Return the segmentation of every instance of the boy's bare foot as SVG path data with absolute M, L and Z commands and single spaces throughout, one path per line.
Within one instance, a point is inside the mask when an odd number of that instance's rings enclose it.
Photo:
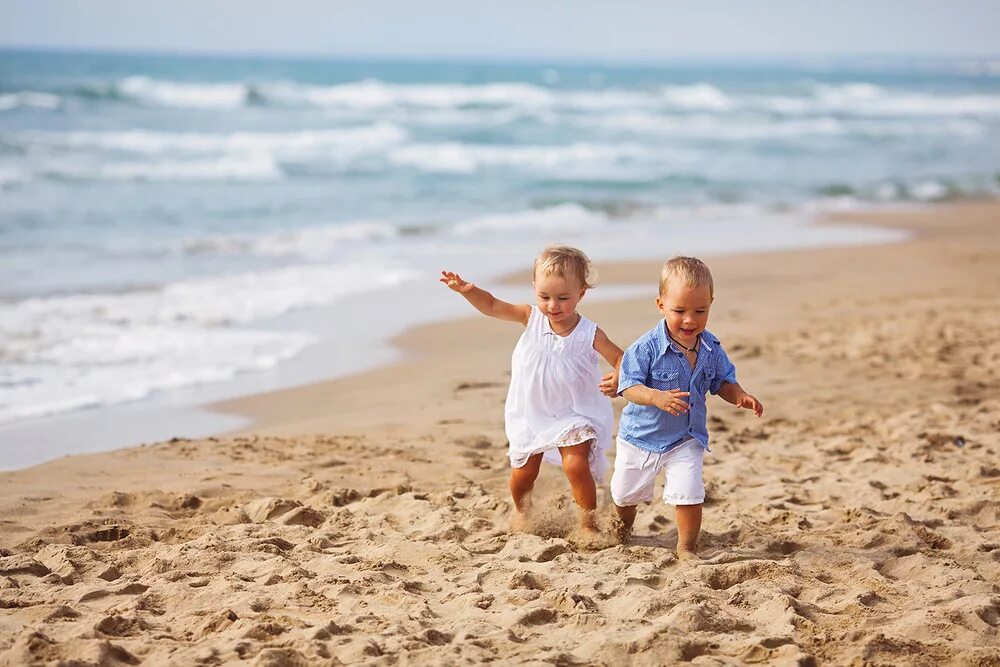
M 680 561 L 693 561 L 697 562 L 705 559 L 698 555 L 697 551 L 687 548 L 679 547 L 677 550 L 677 559 Z
M 631 536 L 636 514 L 637 506 L 621 506 L 615 505 L 616 514 L 615 529 L 619 539 L 623 544 Z

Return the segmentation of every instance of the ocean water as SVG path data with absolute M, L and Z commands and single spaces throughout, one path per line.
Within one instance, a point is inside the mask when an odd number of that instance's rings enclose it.
M 441 267 L 459 270 L 478 282 L 527 265 L 542 244 L 560 240 L 580 245 L 598 260 L 891 240 L 897 236 L 885 230 L 819 227 L 810 222 L 827 210 L 911 204 L 1000 194 L 1000 69 L 996 62 L 968 60 L 706 62 L 658 66 L 535 63 L 385 62 L 0 51 L 0 426 L 175 395 L 196 386 L 226 386 L 229 394 L 353 371 L 386 358 L 381 343 L 408 323 L 455 315 L 461 308 L 434 283 Z

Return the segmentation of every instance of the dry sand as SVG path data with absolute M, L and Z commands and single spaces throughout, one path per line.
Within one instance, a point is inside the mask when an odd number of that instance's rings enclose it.
M 509 534 L 502 407 L 516 327 L 482 318 L 420 328 L 397 341 L 411 353 L 405 363 L 341 380 L 220 405 L 258 417 L 251 432 L 197 441 L 175 441 L 103 454 L 70 457 L 0 477 L 0 665 L 64 664 L 457 664 L 482 662 L 571 665 L 749 664 L 1000 665 L 1000 206 L 985 202 L 878 216 L 877 223 L 913 229 L 917 239 L 890 246 L 784 252 L 712 259 L 718 293 L 710 328 L 721 337 L 737 364 L 741 382 L 766 403 L 763 421 L 712 398 L 702 564 L 675 561 L 672 513 L 659 503 L 640 507 L 636 536 L 625 545 L 582 545 L 567 533 L 573 515 L 559 469 L 544 467 L 535 502 L 548 508 L 532 534 Z M 650 283 L 650 299 L 580 307 L 623 346 L 654 324 L 655 263 L 600 266 L 605 281 Z

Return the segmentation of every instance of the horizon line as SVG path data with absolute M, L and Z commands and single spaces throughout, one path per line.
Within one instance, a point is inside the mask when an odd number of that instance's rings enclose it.
M 0 52 L 113 55 L 193 57 L 213 57 L 223 59 L 332 60 L 382 62 L 470 62 L 488 64 L 516 63 L 525 64 L 612 65 L 667 65 L 679 62 L 699 62 L 747 60 L 748 64 L 770 62 L 857 61 L 987 61 L 1000 59 L 1000 52 L 992 54 L 985 53 L 946 54 L 905 52 L 893 53 L 692 53 L 665 53 L 648 56 L 627 55 L 605 56 L 542 54 L 504 55 L 500 54 L 414 53 L 389 54 L 336 52 L 256 51 L 189 48 L 148 48 L 85 46 L 60 46 L 44 44 L 0 44 Z

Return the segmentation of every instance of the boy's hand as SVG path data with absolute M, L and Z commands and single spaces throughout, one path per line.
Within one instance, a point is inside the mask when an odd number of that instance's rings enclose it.
M 442 271 L 442 276 L 439 280 L 454 291 L 464 294 L 472 290 L 476 286 L 473 284 L 464 280 L 456 273 L 448 271 Z
M 619 377 L 619 372 L 617 369 L 603 376 L 599 384 L 599 388 L 602 394 L 609 397 L 613 397 L 617 396 L 617 389 Z
M 654 406 L 673 415 L 678 416 L 689 411 L 690 405 L 681 398 L 689 396 L 689 392 L 684 392 L 677 389 L 660 391 Z
M 757 417 L 761 417 L 763 412 L 763 406 L 757 398 L 745 392 L 740 396 L 738 397 L 735 405 L 740 408 L 744 408 L 753 410 Z

